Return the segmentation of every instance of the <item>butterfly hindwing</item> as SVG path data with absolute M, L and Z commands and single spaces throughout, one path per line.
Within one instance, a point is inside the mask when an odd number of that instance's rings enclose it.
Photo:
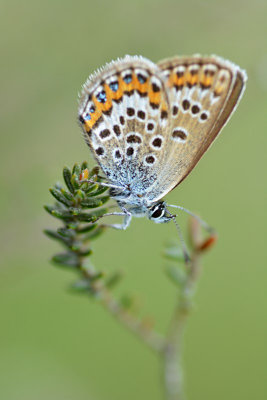
M 170 105 L 170 117 L 168 137 L 169 149 L 165 151 L 169 154 L 168 162 L 163 165 L 159 180 L 163 183 L 159 191 L 155 184 L 150 195 L 154 200 L 158 200 L 180 183 L 190 172 L 214 140 L 229 118 L 242 94 L 245 86 L 246 74 L 233 64 L 217 57 L 176 57 L 168 60 L 164 60 L 158 64 L 164 77 Z

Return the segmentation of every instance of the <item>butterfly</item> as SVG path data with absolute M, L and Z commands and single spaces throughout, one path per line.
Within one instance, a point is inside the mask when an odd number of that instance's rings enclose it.
M 145 216 L 157 223 L 168 222 L 174 218 L 168 209 L 163 197 L 183 181 L 195 166 L 220 132 L 235 109 L 244 91 L 247 77 L 246 72 L 233 63 L 216 56 L 207 56 L 175 57 L 154 63 L 142 56 L 128 56 L 110 62 L 90 76 L 84 85 L 79 100 L 78 118 L 83 130 L 84 137 L 98 163 L 106 177 L 111 197 L 116 200 L 122 212 L 111 215 L 124 215 L 124 223 L 112 226 L 121 229 L 126 229 L 130 223 L 132 216 Z M 175 206 L 189 212 L 181 206 Z

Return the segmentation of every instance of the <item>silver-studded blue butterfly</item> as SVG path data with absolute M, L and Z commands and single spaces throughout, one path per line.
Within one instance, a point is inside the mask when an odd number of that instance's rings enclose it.
M 162 198 L 185 179 L 217 136 L 232 114 L 244 91 L 247 73 L 234 64 L 216 56 L 204 57 L 199 56 L 170 58 L 155 64 L 146 58 L 135 56 L 127 56 L 108 64 L 89 77 L 83 87 L 79 104 L 79 120 L 83 129 L 85 139 L 107 179 L 106 185 L 110 187 L 110 194 L 117 202 L 123 212 L 114 214 L 125 216 L 124 223 L 120 225 L 112 225 L 116 228 L 126 229 L 130 222 L 132 216 L 145 216 L 157 223 L 167 222 L 174 219 Z

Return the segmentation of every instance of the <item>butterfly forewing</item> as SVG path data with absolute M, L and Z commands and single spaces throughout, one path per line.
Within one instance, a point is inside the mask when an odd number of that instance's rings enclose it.
M 168 149 L 165 150 L 168 155 L 168 162 L 163 165 L 159 179 L 162 184 L 160 189 L 154 185 L 149 196 L 155 200 L 159 199 L 180 183 L 194 167 L 204 153 L 209 147 L 229 118 L 235 107 L 244 89 L 246 74 L 233 64 L 216 57 L 180 57 L 162 61 L 158 64 L 164 77 L 170 105 L 170 111 L 169 132 L 165 132 L 168 139 Z
M 96 74 L 90 77 L 84 86 L 79 108 L 79 118 L 84 130 L 84 136 L 98 162 L 110 181 L 117 185 L 130 188 L 130 190 L 141 196 L 157 179 L 158 174 L 155 170 L 160 170 L 165 153 L 162 149 L 164 141 L 164 137 L 168 124 L 169 105 L 164 80 L 157 65 L 141 57 L 128 57 L 109 64 Z

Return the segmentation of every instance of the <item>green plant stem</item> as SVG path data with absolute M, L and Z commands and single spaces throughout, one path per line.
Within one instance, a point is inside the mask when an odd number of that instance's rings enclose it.
M 102 305 L 105 309 L 113 315 L 117 321 L 134 334 L 144 343 L 148 345 L 151 349 L 157 352 L 161 352 L 165 345 L 165 339 L 158 333 L 154 330 L 145 326 L 142 321 L 137 318 L 129 312 L 124 310 L 119 303 L 106 288 L 104 288 L 97 293 L 99 293 Z
M 183 345 L 183 340 L 187 319 L 192 308 L 192 299 L 194 294 L 196 282 L 200 272 L 200 252 L 195 251 L 192 256 L 191 262 L 187 266 L 188 270 L 187 274 L 187 278 L 179 294 L 178 299 L 166 338 L 166 344 L 161 354 L 163 366 L 163 376 L 166 398 L 168 400 L 185 400 L 183 385 L 182 351 Z
M 133 333 L 137 337 L 150 348 L 154 351 L 158 353 L 164 349 L 165 345 L 165 339 L 160 334 L 150 327 L 147 327 L 140 319 L 130 312 L 124 309 L 114 296 L 112 292 L 105 286 L 100 282 L 96 282 L 94 285 L 94 290 L 97 297 L 100 302 L 106 311 L 107 311 L 123 326 L 129 331 Z M 83 270 L 83 258 L 82 257 L 79 259 L 80 263 L 80 269 L 82 270 L 85 277 L 89 278 L 91 277 L 87 275 L 89 271 Z

